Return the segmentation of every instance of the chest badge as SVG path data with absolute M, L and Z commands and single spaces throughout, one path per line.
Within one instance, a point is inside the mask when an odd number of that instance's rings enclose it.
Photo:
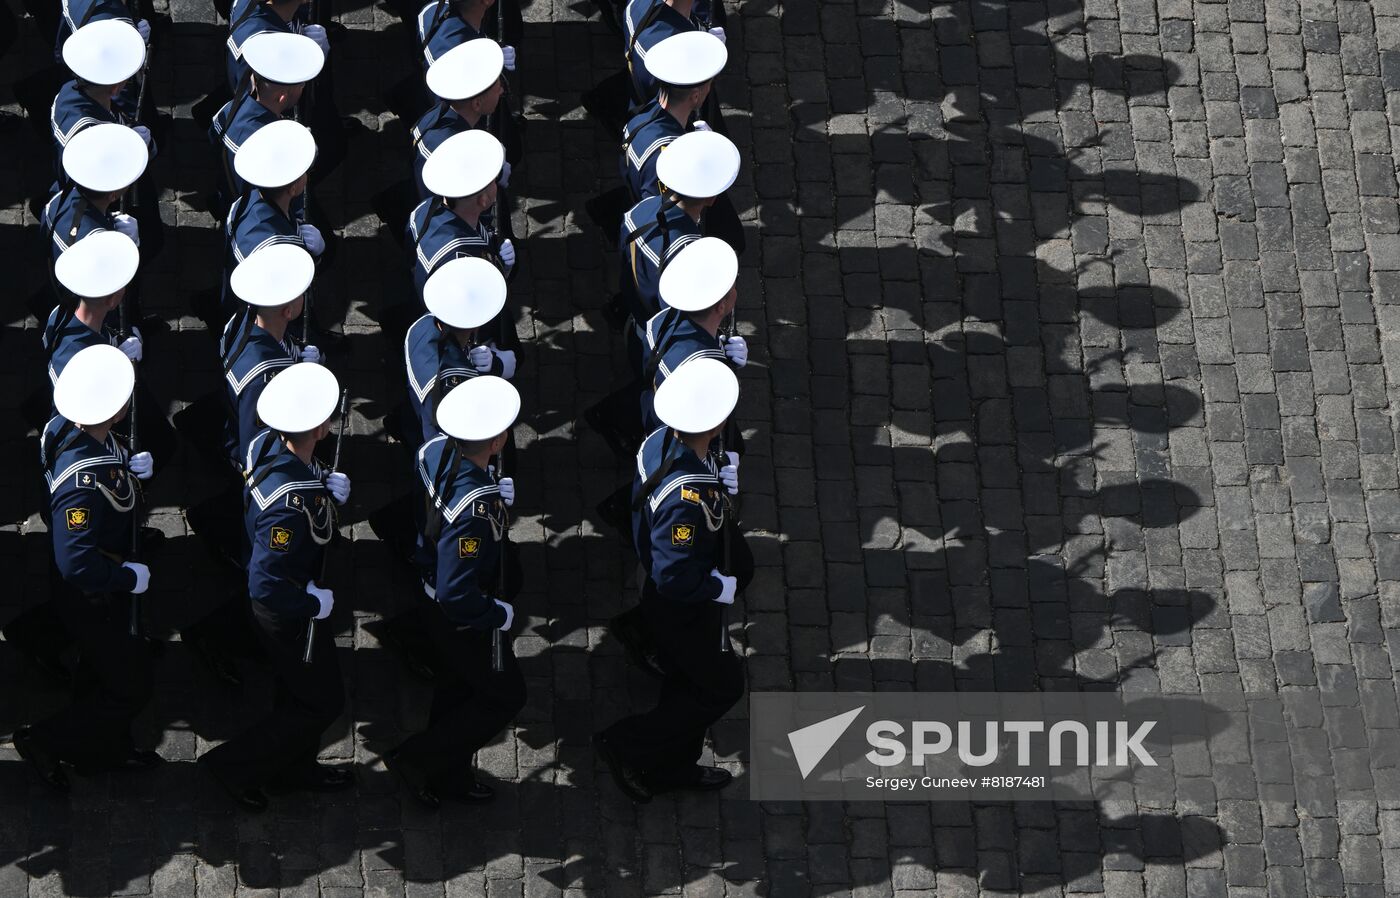
M 476 537 L 464 537 L 459 539 L 459 559 L 475 558 L 479 556 L 481 545 L 481 539 Z
M 273 551 L 285 552 L 289 551 L 292 537 L 292 531 L 286 528 L 273 526 L 270 531 L 269 546 Z
M 694 538 L 694 528 L 690 525 L 675 525 L 672 527 L 671 540 L 673 546 L 689 546 L 693 544 Z
M 82 507 L 68 508 L 65 513 L 67 528 L 70 531 L 84 531 L 88 530 L 90 521 L 90 513 L 88 508 Z

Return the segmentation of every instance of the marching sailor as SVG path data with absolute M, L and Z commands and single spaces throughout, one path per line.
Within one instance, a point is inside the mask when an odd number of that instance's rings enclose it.
M 707 729 L 743 697 L 743 665 L 730 648 L 725 612 L 752 577 L 753 559 L 733 520 L 729 499 L 738 493 L 737 468 L 731 473 L 713 446 L 738 400 L 739 384 L 730 366 L 718 359 L 704 358 L 684 363 L 656 390 L 656 414 L 665 424 L 647 437 L 638 453 L 634 495 L 634 536 L 639 558 L 648 575 L 643 584 L 639 613 L 647 638 L 663 661 L 664 675 L 659 699 L 654 709 L 619 720 L 595 737 L 595 743 L 622 791 L 638 803 L 648 801 L 655 793 L 676 789 L 718 790 L 733 778 L 727 770 L 699 765 Z
M 115 210 L 123 194 L 145 171 L 148 159 L 146 143 L 136 131 L 123 125 L 109 122 L 98 124 L 79 130 L 65 145 L 62 156 L 63 169 L 69 184 L 49 200 L 42 212 L 41 227 L 49 237 L 51 258 L 55 260 L 73 244 L 95 232 L 116 230 L 140 247 L 139 227 L 134 217 Z
M 466 759 L 497 736 L 523 708 L 526 698 L 525 683 L 506 635 L 515 614 L 512 601 L 519 588 L 518 561 L 507 552 L 508 508 L 516 496 L 512 478 L 493 478 L 489 459 L 504 450 L 521 404 L 516 389 L 500 377 L 483 376 L 467 380 L 444 397 L 436 414 L 441 433 L 418 451 L 418 472 L 422 482 L 428 519 L 424 538 L 427 549 L 435 556 L 435 569 L 425 577 L 424 590 L 435 603 L 436 619 L 427 627 L 441 665 L 434 682 L 433 712 L 427 729 L 413 736 L 385 755 L 386 766 L 397 773 L 420 803 L 436 808 L 442 797 L 479 802 L 493 797 L 493 789 L 478 780 Z
M 419 201 L 431 196 L 423 181 L 423 168 L 438 146 L 451 135 L 485 126 L 488 118 L 496 112 L 504 92 L 502 79 L 503 57 L 500 46 L 490 39 L 478 38 L 454 47 L 431 65 L 426 76 L 426 83 L 438 102 L 418 120 L 411 133 L 414 151 L 414 179 Z M 511 175 L 511 162 L 503 162 L 500 186 L 505 188 Z
M 79 662 L 89 688 L 75 691 L 71 702 L 52 716 L 15 732 L 14 743 L 18 752 L 50 787 L 66 792 L 69 782 L 63 764 L 71 765 L 81 773 L 152 767 L 161 760 L 154 752 L 135 750 L 130 726 L 149 700 L 152 689 L 151 653 L 141 638 L 130 631 L 131 603 L 148 588 L 152 574 L 146 565 L 130 558 L 140 468 L 149 476 L 149 457 L 138 467 L 112 429 L 127 413 L 136 375 L 131 360 L 116 347 L 103 344 L 88 347 L 71 358 L 56 383 L 54 401 L 59 413 L 44 429 L 40 455 L 49 487 L 53 557 L 58 576 L 53 578 L 53 607 L 78 648 Z
M 340 391 L 336 377 L 324 366 L 302 363 L 282 370 L 260 395 L 256 414 L 268 426 L 250 443 L 246 457 L 247 508 L 245 520 L 252 555 L 248 567 L 248 585 L 256 631 L 271 664 L 277 696 L 270 711 L 247 731 L 204 754 L 199 760 L 242 809 L 259 812 L 268 806 L 264 788 L 276 791 L 333 791 L 354 785 L 351 770 L 322 764 L 317 761 L 322 734 L 342 714 L 344 693 L 334 642 L 328 637 L 313 643 L 309 660 L 305 654 L 313 622 L 327 619 L 334 605 L 334 593 L 317 580 L 325 573 L 322 555 L 335 533 L 335 505 L 348 501 L 351 480 L 341 472 L 328 472 L 313 455 L 316 444 L 330 433 Z
M 95 124 L 110 123 L 129 125 L 139 134 L 152 154 L 154 147 L 149 129 L 130 120 L 115 103 L 128 82 L 145 64 L 147 49 L 146 44 L 134 27 L 121 19 L 108 19 L 90 23 L 71 36 L 62 49 L 63 60 L 73 74 L 75 79 L 64 84 L 55 97 L 51 109 L 50 120 L 55 146 L 55 166 L 62 178 L 60 160 L 66 143 L 80 131 Z
M 727 40 L 724 28 L 720 26 L 710 27 L 702 20 L 695 0 L 631 0 L 624 15 L 625 35 L 627 42 L 625 60 L 630 77 L 633 105 L 641 105 L 651 100 L 657 95 L 658 79 L 650 69 L 650 51 L 663 40 L 678 34 L 706 31 L 723 43 Z
M 235 97 L 247 86 L 250 69 L 245 53 L 247 42 L 256 35 L 264 33 L 298 33 L 314 41 L 322 51 L 323 56 L 328 56 L 330 47 L 325 28 L 318 24 L 306 24 L 295 20 L 306 17 L 301 9 L 311 0 L 235 0 L 230 11 L 230 29 L 226 44 L 226 72 L 229 95 Z

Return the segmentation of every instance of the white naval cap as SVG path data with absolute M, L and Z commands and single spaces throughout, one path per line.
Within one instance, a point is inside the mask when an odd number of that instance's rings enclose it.
M 118 231 L 95 231 L 72 245 L 54 263 L 54 277 L 67 290 L 80 298 L 97 299 L 110 296 L 129 284 L 136 273 L 140 259 L 139 250 L 131 239 Z
M 500 312 L 506 302 L 507 288 L 505 278 L 497 267 L 487 260 L 476 257 L 463 257 L 450 260 L 438 267 L 427 279 L 423 292 L 426 309 L 437 319 L 452 328 L 471 329 L 484 325 Z
M 684 362 L 657 388 L 654 398 L 654 411 L 661 421 L 678 432 L 692 434 L 704 433 L 719 427 L 728 417 L 736 406 L 739 393 L 738 380 L 730 366 L 724 362 L 713 358 L 700 358 Z
M 647 51 L 645 65 L 652 77 L 664 84 L 679 86 L 692 86 L 711 80 L 722 70 L 727 61 L 727 51 L 725 43 L 707 31 L 692 31 L 676 34 L 664 39 Z
M 481 94 L 499 79 L 503 69 L 504 57 L 500 46 L 492 39 L 483 37 L 467 41 L 449 50 L 430 65 L 426 75 L 426 84 L 433 94 L 445 101 L 464 100 Z
M 307 82 L 316 77 L 324 65 L 325 55 L 315 41 L 305 35 L 287 32 L 270 31 L 256 34 L 247 40 L 242 49 L 243 58 L 255 74 L 264 79 L 282 84 L 295 84 Z
M 660 297 L 667 306 L 682 312 L 698 312 L 711 308 L 726 296 L 737 281 L 738 263 L 736 252 L 724 241 L 715 237 L 705 237 L 688 244 L 669 262 L 662 272 L 659 282 Z
M 278 188 L 291 184 L 307 172 L 315 159 L 317 148 L 311 131 L 297 122 L 284 119 L 264 125 L 245 140 L 234 156 L 234 167 L 239 178 L 257 188 Z
M 256 409 L 258 418 L 269 428 L 283 434 L 298 434 L 310 431 L 327 422 L 334 412 L 339 400 L 340 387 L 334 374 L 325 366 L 309 362 L 299 362 L 283 369 L 267 384 L 258 399 Z
M 60 416 L 77 425 L 88 426 L 103 424 L 114 418 L 132 396 L 135 380 L 134 365 L 121 350 L 106 344 L 98 344 L 81 350 L 71 358 L 60 374 L 55 385 L 53 400 Z
M 439 404 L 436 416 L 439 428 L 451 438 L 470 441 L 490 440 L 504 433 L 513 425 L 520 411 L 521 401 L 517 389 L 508 381 L 497 376 L 483 375 L 464 381 L 450 391 Z
M 255 251 L 238 264 L 230 276 L 230 286 L 236 296 L 245 303 L 260 308 L 268 308 L 286 305 L 304 294 L 314 278 L 315 264 L 310 254 L 301 246 L 289 243 L 280 243 L 263 247 Z
M 69 140 L 63 150 L 62 163 L 66 176 L 82 188 L 99 193 L 122 191 L 139 179 L 146 167 L 148 156 L 147 144 L 134 129 L 115 123 L 101 123 L 84 129 Z
M 505 160 L 504 148 L 498 139 L 485 130 L 471 130 L 451 135 L 441 143 L 424 165 L 422 175 L 424 184 L 432 194 L 450 199 L 475 195 L 486 189 L 500 174 Z
M 132 77 L 144 64 L 147 50 L 146 45 L 136 28 L 126 21 L 118 19 L 107 19 L 89 23 L 78 29 L 63 43 L 62 60 L 79 80 L 96 85 L 117 85 Z
M 688 132 L 677 138 L 659 154 L 656 168 L 658 180 L 668 189 L 684 197 L 699 199 L 719 196 L 733 184 L 739 171 L 740 155 L 735 145 L 727 137 L 711 131 Z

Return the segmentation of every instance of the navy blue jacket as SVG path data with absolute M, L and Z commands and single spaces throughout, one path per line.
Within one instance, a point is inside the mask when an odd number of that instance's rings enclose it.
M 136 574 L 120 565 L 131 546 L 132 513 L 138 488 L 127 468 L 127 450 L 112 433 L 102 444 L 58 416 L 47 422 L 41 439 L 40 454 L 50 495 L 50 527 L 55 563 L 64 580 L 80 591 L 91 594 L 128 592 L 136 586 Z
M 431 274 L 438 266 L 451 259 L 470 256 L 487 259 L 505 270 L 499 260 L 498 251 L 499 244 L 492 230 L 490 212 L 483 214 L 474 228 L 434 198 L 422 201 L 411 213 L 407 226 L 406 241 L 414 250 L 413 277 L 418 299 L 422 302 L 424 285 Z
M 246 184 L 238 175 L 234 166 L 234 157 L 244 141 L 263 126 L 281 120 L 282 117 L 265 107 L 249 94 L 244 93 L 224 104 L 212 119 L 209 131 L 210 140 L 219 148 L 227 177 L 236 196 L 246 192 Z
M 283 369 L 295 363 L 300 354 L 288 335 L 281 343 L 254 322 L 252 310 L 245 310 L 226 324 L 220 340 L 220 356 L 224 361 L 225 379 L 224 390 L 230 413 L 224 444 L 234 464 L 243 464 L 251 440 L 264 426 L 258 418 L 256 409 L 258 398 L 268 382 Z
M 92 22 L 113 19 L 119 19 L 135 25 L 135 17 L 132 12 L 122 0 L 61 0 L 61 15 L 57 29 L 55 47 L 55 61 L 62 63 L 62 48 L 68 37 L 82 26 Z
M 63 149 L 76 134 L 90 126 L 105 123 L 131 124 L 116 106 L 108 110 L 82 90 L 75 79 L 64 84 L 56 95 L 51 106 L 50 125 L 54 141 L 56 176 L 60 182 L 64 180 L 61 164 Z
M 664 307 L 659 295 L 659 281 L 661 270 L 682 248 L 703 235 L 702 228 L 678 205 L 665 210 L 664 229 L 658 221 L 658 213 L 664 201 L 660 196 L 653 196 L 639 202 L 624 215 L 618 243 L 623 255 L 618 285 L 637 325 L 648 320 Z M 629 241 L 629 234 L 640 228 L 638 235 Z
M 429 199 L 431 194 L 423 183 L 422 174 L 425 163 L 441 143 L 454 134 L 472 130 L 473 126 L 445 104 L 438 103 L 418 120 L 411 132 L 415 152 L 413 157 L 414 177 L 418 198 L 422 200 Z
M 51 234 L 50 247 L 51 259 L 55 260 L 73 244 L 96 231 L 116 230 L 112 212 L 102 213 L 92 206 L 78 188 L 69 188 L 56 193 L 45 206 L 41 218 L 41 226 L 45 232 Z
M 629 71 L 635 106 L 654 100 L 657 92 L 657 83 L 645 66 L 646 53 L 657 43 L 676 34 L 699 30 L 701 26 L 696 18 L 687 19 L 661 0 L 630 0 L 625 11 L 625 35 L 629 50 L 626 54 L 626 63 Z M 654 7 L 660 7 L 654 15 L 649 15 Z M 638 30 L 648 18 L 652 20 Z
M 643 350 L 642 363 L 645 371 L 655 370 L 651 381 L 643 386 L 641 401 L 644 433 L 663 425 L 654 415 L 654 391 L 683 363 L 700 358 L 713 358 L 728 362 L 719 340 L 699 327 L 690 316 L 667 308 L 648 321 L 643 331 Z
M 624 127 L 623 152 L 620 161 L 621 176 L 629 191 L 632 203 L 659 193 L 656 165 L 661 152 L 667 145 L 686 132 L 687 128 L 662 108 L 657 100 L 653 99 L 636 114 Z
M 637 469 L 633 487 L 634 503 L 653 473 L 664 467 L 663 451 L 672 461 L 668 471 L 646 495 L 639 509 L 633 512 L 633 530 L 638 556 L 658 594 L 665 600 L 683 603 L 711 602 L 721 594 L 721 582 L 710 574 L 722 561 L 722 529 L 728 503 L 717 476 L 719 463 L 712 455 L 702 460 L 674 436 L 667 440 L 668 428 L 654 430 L 643 442 L 637 454 Z
M 248 486 L 245 526 L 252 552 L 247 571 L 250 598 L 285 616 L 311 618 L 319 612 L 319 603 L 305 591 L 306 584 L 320 575 L 323 551 L 334 535 L 335 519 L 332 497 L 323 484 L 327 472 L 315 458 L 308 467 L 271 430 L 263 430 L 252 439 L 243 463 Z
M 61 307 L 56 307 L 48 316 L 41 339 L 45 350 L 49 353 L 48 372 L 50 380 L 54 385 L 69 360 L 81 350 L 96 345 L 118 346 L 121 342 L 120 335 L 104 323 L 100 332 L 95 332 L 75 316 Z
M 437 1 L 426 5 L 419 11 L 416 25 L 419 45 L 423 48 L 423 64 L 425 70 L 439 57 L 462 43 L 485 36 L 463 20 L 450 9 L 442 9 L 442 19 L 437 18 L 440 6 Z
M 226 74 L 229 90 L 236 96 L 247 83 L 246 79 L 250 69 L 242 57 L 242 47 L 248 38 L 260 33 L 274 31 L 293 33 L 297 31 L 295 18 L 290 22 L 284 22 L 269 4 L 255 0 L 234 0 L 230 12 L 231 29 L 226 41 Z
M 420 534 L 420 539 L 436 549 L 434 570 L 425 572 L 425 582 L 434 592 L 433 597 L 449 620 L 459 625 L 488 630 L 497 629 L 505 622 L 505 611 L 493 602 L 504 533 L 508 525 L 508 511 L 491 476 L 464 458 L 450 459 L 443 470 L 444 455 L 452 448 L 448 437 L 440 435 L 425 443 L 418 451 L 418 469 L 424 506 L 432 508 L 441 525 L 435 540 Z
M 434 419 L 437 402 L 460 383 L 484 373 L 500 376 L 504 370 L 499 357 L 493 357 L 491 372 L 478 372 L 471 364 L 469 358 L 470 347 L 464 348 L 453 337 L 446 333 L 433 316 L 429 314 L 421 317 L 411 326 L 405 336 L 404 351 L 409 391 L 409 401 L 420 425 L 421 439 L 425 442 L 440 434 Z M 499 315 L 477 331 L 478 342 L 499 341 Z

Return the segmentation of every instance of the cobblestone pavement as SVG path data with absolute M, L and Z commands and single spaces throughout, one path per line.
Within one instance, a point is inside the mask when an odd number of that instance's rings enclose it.
M 592 510 L 626 473 L 578 416 L 621 372 L 601 311 L 613 274 L 582 203 L 615 179 L 616 142 L 582 114 L 578 94 L 613 68 L 617 45 L 583 0 L 528 2 L 521 62 L 528 158 L 516 176 L 522 273 L 511 288 L 528 346 L 519 378 L 525 401 L 516 531 L 530 570 L 518 639 L 532 698 L 516 729 L 478 759 L 501 784 L 493 807 L 424 813 L 402 796 L 376 755 L 425 718 L 427 693 L 374 638 L 374 624 L 414 589 L 363 519 L 407 488 L 408 449 L 384 439 L 380 421 L 401 395 L 396 347 L 379 332 L 388 308 L 412 296 L 398 245 L 375 213 L 375 195 L 406 172 L 407 129 L 384 98 L 413 69 L 407 27 L 385 7 L 338 0 L 333 69 L 340 111 L 353 117 L 347 160 L 317 190 L 341 238 L 317 296 L 343 319 L 347 347 L 331 360 L 355 396 L 346 468 L 355 480 L 353 550 L 342 554 L 336 631 L 352 700 L 325 756 L 361 764 L 355 795 L 277 801 L 263 818 L 237 817 L 189 762 L 257 711 L 256 699 L 220 690 L 176 643 L 161 660 L 158 696 L 141 726 L 171 764 L 152 776 L 83 780 L 69 802 L 45 794 L 8 748 L 0 749 L 0 895 L 167 896 L 918 895 L 1105 893 L 1116 898 L 1229 895 L 1369 897 L 1400 888 L 1400 803 L 1377 802 L 1368 771 L 1346 773 L 1337 752 L 1359 725 L 1395 728 L 1400 625 L 1400 492 L 1392 411 L 1400 383 L 1400 237 L 1396 169 L 1400 126 L 1400 2 L 1347 0 L 745 1 L 731 12 L 723 102 L 746 163 L 733 196 L 751 231 L 740 279 L 740 320 L 756 356 L 743 375 L 745 513 L 760 571 L 742 606 L 750 689 L 1123 689 L 1172 692 L 1329 688 L 1337 695 L 1296 804 L 1260 803 L 1250 764 L 1214 766 L 1174 803 L 754 804 L 742 790 L 631 806 L 596 763 L 588 736 L 652 692 L 602 627 L 635 594 L 633 566 Z M 190 311 L 190 296 L 215 285 L 218 236 L 205 205 L 217 163 L 189 110 L 218 76 L 222 31 L 205 3 L 171 0 L 152 70 L 156 101 L 175 118 L 155 167 L 167 242 L 146 267 L 145 301 L 172 324 L 148 342 L 151 381 L 175 406 L 215 388 L 214 342 Z M 35 323 L 23 306 L 42 283 L 26 202 L 48 181 L 46 141 L 9 104 L 0 125 L 0 244 L 9 260 L 1 382 L 6 397 L 28 396 L 41 378 Z M 179 512 L 211 489 L 190 457 L 155 487 L 155 523 L 170 535 L 149 605 L 162 632 L 192 619 L 221 584 Z M 5 616 L 44 596 L 46 560 L 31 436 L 7 414 L 0 462 Z M 60 698 L 0 644 L 0 731 Z M 742 707 L 714 732 L 718 761 L 742 773 L 746 729 Z M 45 58 L 28 25 L 2 66 L 7 84 Z

